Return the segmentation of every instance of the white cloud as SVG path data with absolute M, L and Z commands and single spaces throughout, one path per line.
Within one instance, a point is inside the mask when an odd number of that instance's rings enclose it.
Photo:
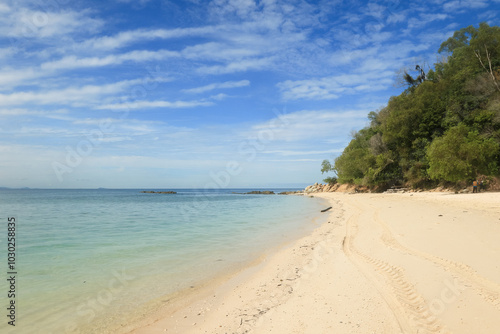
M 294 156 L 301 155 L 299 156 L 316 155 L 321 155 L 325 156 L 332 153 L 339 153 L 343 151 L 343 149 L 332 149 L 328 150 L 309 150 L 305 151 L 289 150 L 266 151 L 262 152 L 268 154 L 278 154 L 282 156 Z
M 255 14 L 257 7 L 253 0 L 215 0 L 210 3 L 211 9 L 211 13 L 214 17 L 221 18 L 226 16 L 229 14 L 234 14 L 240 17 L 240 18 L 247 19 Z
M 1 3 L 0 4 L 0 13 L 7 13 L 11 11 L 11 9 L 7 4 Z
M 377 72 L 373 71 L 362 74 L 349 74 L 295 81 L 289 80 L 279 83 L 277 87 L 281 90 L 284 100 L 297 100 L 301 99 L 312 100 L 321 100 L 336 99 L 341 95 L 352 94 L 360 92 L 371 92 L 386 89 L 392 82 L 392 72 Z
M 151 51 L 145 50 L 135 50 L 127 53 L 116 55 L 109 55 L 105 57 L 78 58 L 75 56 L 69 56 L 62 59 L 41 64 L 41 69 L 50 71 L 59 70 L 63 70 L 90 67 L 114 66 L 119 65 L 127 61 L 138 62 L 142 62 L 154 60 L 161 60 L 167 58 L 180 56 L 177 52 L 166 50 Z
M 443 4 L 443 9 L 446 11 L 450 11 L 450 12 L 463 10 L 468 8 L 471 9 L 485 8 L 488 7 L 488 0 L 456 0 L 454 1 L 448 1 Z
M 387 23 L 391 24 L 394 23 L 398 23 L 403 22 L 407 20 L 407 12 L 403 11 L 401 12 L 395 12 L 390 15 L 387 19 Z
M 349 50 L 347 49 L 343 49 L 336 52 L 332 52 L 329 58 L 331 65 L 337 67 L 357 61 L 362 60 L 376 56 L 380 52 L 380 47 L 376 46 L 361 48 Z
M 273 63 L 274 57 L 265 57 L 261 58 L 257 58 L 245 59 L 240 61 L 236 61 L 230 62 L 224 65 L 202 66 L 198 68 L 198 72 L 204 74 L 224 74 L 240 72 L 255 70 L 261 70 L 270 67 Z
M 496 22 L 496 21 L 499 16 L 499 12 L 494 10 L 489 10 L 491 11 L 485 11 L 485 12 L 478 15 L 478 18 L 481 22 L 486 21 L 490 26 L 497 25 Z M 500 0 L 496 1 L 500 4 Z
M 109 118 L 92 118 L 76 119 L 72 120 L 72 124 L 79 125 L 87 125 L 100 126 L 103 124 L 115 126 L 115 125 L 126 124 L 139 124 L 142 126 L 162 125 L 164 123 L 160 121 L 149 121 L 127 118 L 128 119 L 118 118 L 113 118 L 107 117 Z
M 68 111 L 63 109 L 47 111 L 37 110 L 33 110 L 22 108 L 15 108 L 13 109 L 0 109 L 0 116 L 11 116 L 15 117 L 20 116 L 34 116 L 50 118 L 55 118 L 58 116 L 56 115 L 61 115 L 68 114 Z
M 214 90 L 219 89 L 227 89 L 241 87 L 249 86 L 250 85 L 250 81 L 246 80 L 241 80 L 239 81 L 228 81 L 219 83 L 215 83 L 199 87 L 188 89 L 184 89 L 183 92 L 190 93 L 194 93 L 196 94 Z
M 109 36 L 95 37 L 73 45 L 72 48 L 84 52 L 89 50 L 105 51 L 109 51 L 131 45 L 137 42 L 148 41 L 159 39 L 177 39 L 189 37 L 212 37 L 220 42 L 214 42 L 202 43 L 185 49 L 186 56 L 195 57 L 197 52 L 209 52 L 215 56 L 217 52 L 217 47 L 227 47 L 224 43 L 248 45 L 250 39 L 260 36 L 261 41 L 266 41 L 266 33 L 280 28 L 281 18 L 274 18 L 264 17 L 265 20 L 240 22 L 236 24 L 223 23 L 215 25 L 207 25 L 199 27 L 167 29 L 140 29 L 125 31 Z M 298 31 L 279 34 L 285 39 L 295 36 L 294 38 L 304 38 L 303 33 Z
M 278 84 L 278 88 L 281 90 L 283 98 L 286 100 L 290 100 L 307 99 L 314 100 L 337 99 L 344 90 L 339 84 L 330 78 L 324 78 L 320 79 L 315 79 L 294 81 L 288 80 Z
M 384 17 L 385 15 L 384 13 L 386 9 L 386 7 L 372 2 L 369 2 L 365 10 L 365 15 L 371 16 L 381 21 Z
M 354 110 L 346 111 L 330 109 L 324 110 L 303 110 L 286 114 L 282 114 L 268 121 L 253 126 L 250 130 L 242 133 L 248 138 L 273 138 L 269 141 L 302 142 L 306 142 L 310 140 L 315 140 L 316 150 L 322 142 L 318 142 L 318 138 L 329 139 L 333 137 L 337 134 L 344 137 L 350 129 L 363 127 L 366 122 L 367 110 Z
M 419 39 L 423 42 L 428 44 L 432 44 L 441 43 L 446 40 L 453 35 L 455 29 L 451 29 L 445 28 L 447 29 L 442 29 L 441 31 L 437 31 L 428 33 L 422 33 L 419 35 Z
M 124 3 L 131 3 L 138 2 L 142 5 L 144 5 L 150 2 L 152 0 L 116 0 L 116 1 Z
M 15 54 L 18 50 L 17 50 L 13 47 L 7 47 L 5 48 L 1 48 L 0 51 L 0 59 L 9 57 Z
M 445 20 L 450 16 L 446 14 L 436 13 L 431 14 L 423 13 L 417 18 L 410 18 L 408 21 L 408 29 L 411 30 L 420 28 L 434 21 L 441 21 Z
M 71 123 L 78 125 L 91 125 L 112 124 L 121 123 L 125 120 L 122 119 L 112 118 L 101 118 L 97 119 L 93 118 L 86 118 L 84 119 L 76 119 Z
M 160 100 L 158 101 L 137 101 L 126 103 L 121 103 L 102 105 L 95 108 L 98 109 L 115 110 L 132 109 L 136 109 L 159 108 L 189 108 L 201 106 L 208 106 L 213 105 L 213 102 L 205 101 L 173 101 L 175 102 L 167 101 Z
M 81 104 L 89 104 L 104 96 L 111 95 L 122 92 L 126 88 L 138 82 L 137 80 L 126 80 L 119 82 L 97 86 L 98 85 L 89 85 L 78 87 L 70 87 L 59 90 L 43 91 L 35 92 L 31 91 L 27 92 L 17 92 L 9 94 L 0 94 L 0 104 L 5 106 L 29 104 L 72 104 L 76 103 Z
M 97 57 L 79 58 L 75 56 L 68 56 L 60 59 L 42 63 L 37 67 L 29 67 L 22 69 L 5 68 L 0 71 L 0 87 L 7 89 L 11 89 L 17 86 L 25 84 L 29 85 L 33 84 L 33 80 L 53 76 L 60 72 L 84 68 L 112 66 L 117 66 L 127 62 L 133 62 L 138 63 L 142 62 L 163 60 L 167 58 L 171 58 L 178 57 L 178 53 L 166 50 L 151 51 L 143 50 L 137 50 L 121 54 L 102 57 Z M 143 72 L 149 72 L 150 77 L 146 80 L 158 82 L 165 82 L 173 80 L 165 75 L 166 74 L 159 71 L 158 65 L 156 70 L 145 68 Z
M 161 39 L 167 39 L 180 38 L 192 36 L 204 36 L 216 33 L 218 30 L 223 28 L 223 26 L 216 27 L 212 26 L 203 26 L 205 27 L 193 28 L 159 29 L 140 29 L 121 32 L 112 36 L 105 36 L 93 38 L 87 40 L 74 46 L 77 50 L 86 50 L 90 49 L 95 50 L 108 51 L 128 46 L 139 41 Z
M 405 40 L 395 43 L 387 43 L 366 48 L 360 48 L 349 51 L 339 52 L 333 53 L 330 60 L 333 67 L 341 73 L 345 71 L 346 65 L 350 65 L 354 68 L 349 72 L 352 74 L 364 76 L 367 82 L 374 86 L 378 85 L 382 88 L 387 88 L 391 86 L 394 73 L 402 67 L 414 62 L 412 55 L 424 52 L 436 41 L 430 39 L 420 34 L 415 40 L 420 40 L 420 44 L 413 43 Z
M 300 17 L 295 17 L 291 20 L 284 21 L 283 4 L 275 8 L 269 3 L 265 3 L 265 10 L 256 10 L 259 14 L 258 18 L 248 18 L 236 24 L 226 23 L 189 28 L 163 29 L 139 29 L 121 32 L 108 36 L 99 36 L 77 43 L 73 42 L 74 38 L 67 40 L 62 39 L 54 49 L 46 50 L 44 57 L 51 59 L 31 68 L 3 69 L 4 75 L 0 75 L 0 83 L 9 88 L 27 83 L 31 80 L 55 75 L 62 72 L 81 68 L 112 67 L 128 62 L 158 61 L 175 57 L 183 65 L 191 62 L 196 64 L 198 74 L 225 74 L 270 68 L 284 67 L 291 59 L 296 64 L 306 64 L 307 62 L 297 58 L 303 52 L 294 52 L 299 43 L 306 42 L 308 31 L 295 29 L 300 22 Z M 107 51 L 131 45 L 138 42 L 149 41 L 157 39 L 169 39 L 193 36 L 211 38 L 211 41 L 192 45 L 184 45 L 180 51 L 158 50 L 134 50 L 119 54 L 106 54 Z M 312 42 L 309 46 L 302 43 L 301 48 L 314 47 L 308 54 L 318 54 L 320 49 Z M 235 8 L 246 7 L 245 2 L 231 1 L 229 5 Z M 64 56 L 59 59 L 54 59 L 50 52 L 55 50 Z M 34 53 L 33 56 L 42 57 L 41 53 Z M 90 16 L 84 12 L 81 17 Z M 291 50 L 284 55 L 283 50 Z M 285 14 L 292 15 L 293 11 Z
M 229 96 L 226 94 L 221 93 L 219 94 L 213 95 L 208 98 L 215 101 L 221 101 L 227 98 Z
M 370 47 L 374 45 L 392 41 L 394 37 L 394 33 L 389 31 L 380 31 L 376 25 L 366 25 L 367 29 L 354 31 L 346 29 L 339 29 L 335 31 L 334 39 L 338 41 L 338 47 L 345 52 L 350 52 L 357 49 Z
M 224 61 L 236 59 L 241 59 L 247 57 L 257 56 L 263 52 L 262 48 L 251 48 L 250 45 L 239 46 L 231 45 L 227 43 L 213 42 L 186 47 L 182 52 L 183 56 L 188 59 L 203 60 L 213 60 Z
M 8 37 L 19 38 L 40 38 L 42 39 L 63 36 L 76 33 L 86 33 L 98 31 L 103 26 L 103 21 L 99 19 L 90 18 L 90 12 L 86 11 L 79 12 L 68 10 L 64 10 L 57 12 L 54 11 L 34 10 L 17 6 L 9 9 L 4 6 L 1 13 L 5 13 L 0 23 L 0 35 Z
M 46 74 L 41 72 L 43 71 L 38 71 L 34 68 L 27 67 L 23 69 L 3 68 L 0 72 L 0 87 L 2 87 L 10 90 L 16 86 L 25 82 L 30 82 L 34 79 L 38 78 Z
M 112 143 L 128 141 L 132 141 L 133 139 L 132 137 L 128 136 L 116 136 L 114 137 L 110 137 L 98 138 L 97 140 L 103 143 Z

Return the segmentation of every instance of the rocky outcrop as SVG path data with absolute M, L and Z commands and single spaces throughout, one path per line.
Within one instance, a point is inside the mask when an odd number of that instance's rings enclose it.
M 316 193 L 327 192 L 337 192 L 350 193 L 367 192 L 371 191 L 366 187 L 364 187 L 346 184 L 326 184 L 316 183 L 312 185 L 305 188 L 304 194 Z
M 305 188 L 304 192 L 307 193 L 312 193 L 329 192 L 333 192 L 337 191 L 340 187 L 340 185 L 338 184 L 324 184 L 316 183 L 313 185 L 309 186 Z
M 178 192 L 172 191 L 141 191 L 141 193 L 145 193 L 162 194 L 175 194 Z
M 277 194 L 279 195 L 289 195 L 302 194 L 305 192 L 302 190 L 299 190 L 295 191 L 284 191 Z

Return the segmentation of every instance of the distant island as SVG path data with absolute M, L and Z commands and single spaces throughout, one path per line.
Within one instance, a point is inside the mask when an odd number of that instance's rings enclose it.
M 259 195 L 275 195 L 276 193 L 273 191 L 265 190 L 263 191 L 252 191 L 243 193 L 233 192 L 233 194 L 250 195 L 258 194 Z M 303 191 L 302 190 L 298 190 L 296 191 L 284 191 L 277 194 L 279 195 L 285 195 L 303 193 Z
M 141 191 L 141 193 L 145 193 L 162 194 L 177 194 L 177 192 L 173 191 Z
M 242 193 L 233 192 L 233 194 L 258 194 L 269 195 L 273 195 L 275 194 L 274 191 L 270 191 L 266 190 L 264 191 L 253 191 Z

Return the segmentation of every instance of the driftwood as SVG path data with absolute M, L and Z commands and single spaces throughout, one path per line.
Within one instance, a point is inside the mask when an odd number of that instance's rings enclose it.
M 329 207 L 323 210 L 321 210 L 321 212 L 325 212 L 333 208 L 331 207 Z

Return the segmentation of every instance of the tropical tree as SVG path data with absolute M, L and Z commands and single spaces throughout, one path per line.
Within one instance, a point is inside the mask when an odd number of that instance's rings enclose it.
M 477 131 L 472 131 L 463 123 L 448 130 L 443 137 L 436 139 L 430 146 L 428 152 L 429 167 L 428 172 L 431 178 L 444 181 L 456 182 L 475 178 L 479 174 L 490 175 L 498 172 L 498 165 L 497 161 L 500 150 L 500 145 L 491 138 L 482 138 Z
M 386 107 L 368 114 L 370 125 L 355 133 L 351 141 L 333 165 L 329 162 L 322 164 L 322 171 L 335 170 L 339 183 L 351 183 L 375 187 L 403 183 L 412 187 L 435 185 L 441 181 L 458 182 L 473 178 L 478 175 L 499 176 L 500 152 L 500 28 L 482 22 L 478 27 L 470 26 L 459 30 L 441 45 L 439 50 L 444 57 L 425 74 L 421 66 L 414 67 L 417 74 L 409 70 L 403 71 L 400 79 L 408 87 L 398 96 L 391 97 Z

